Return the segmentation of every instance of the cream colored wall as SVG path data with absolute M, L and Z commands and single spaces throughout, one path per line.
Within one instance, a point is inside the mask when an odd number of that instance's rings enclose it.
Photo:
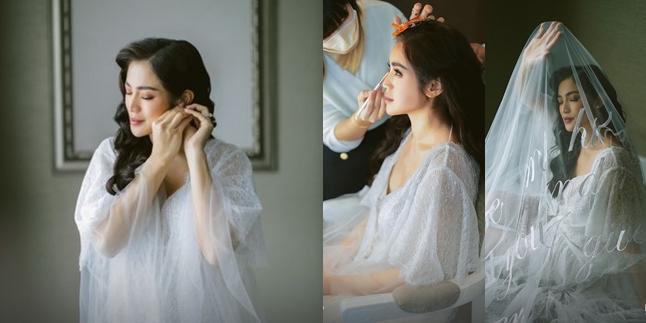
M 44 0 L 2 1 L 0 12 L 0 152 L 0 178 L 3 184 L 0 190 L 0 322 L 78 322 L 78 294 L 79 278 L 77 260 L 79 249 L 78 235 L 73 219 L 74 204 L 82 177 L 80 173 L 62 174 L 53 172 L 53 123 L 50 1 Z M 269 322 L 318 322 L 321 316 L 321 233 L 322 161 L 321 138 L 321 63 L 320 38 L 322 25 L 321 4 L 313 1 L 274 0 L 277 22 L 276 110 L 279 171 L 255 174 L 258 193 L 264 205 L 263 223 L 267 248 L 267 266 L 257 272 L 260 297 Z

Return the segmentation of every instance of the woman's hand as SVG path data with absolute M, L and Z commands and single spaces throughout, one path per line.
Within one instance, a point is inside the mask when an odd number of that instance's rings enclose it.
M 476 43 L 472 43 L 470 44 L 473 50 L 481 64 L 482 72 L 484 75 L 485 71 L 485 48 L 482 44 Z
M 419 17 L 423 19 L 427 19 L 436 20 L 439 22 L 444 22 L 444 18 L 442 17 L 435 19 L 434 14 L 432 16 L 433 8 L 430 4 L 426 4 L 422 9 L 422 4 L 418 2 L 413 6 L 409 20 L 415 19 Z M 402 24 L 401 18 L 395 15 L 393 20 L 395 24 Z
M 152 146 L 151 158 L 158 159 L 164 163 L 169 162 L 179 154 L 182 144 L 183 133 L 191 121 L 190 115 L 187 115 L 182 107 L 178 106 L 163 113 L 158 119 L 153 122 L 152 127 L 151 139 L 153 147 Z
M 363 109 L 359 108 L 355 113 L 351 116 L 352 121 L 357 127 L 364 128 L 368 128 L 370 125 L 384 117 L 386 113 L 386 103 L 383 99 L 383 92 L 380 87 L 378 90 L 367 90 L 361 91 L 357 98 L 358 104 L 361 107 L 367 101 L 366 105 Z
M 183 134 L 183 142 L 184 150 L 186 154 L 198 152 L 203 152 L 205 144 L 211 134 L 214 126 L 211 120 L 212 115 L 206 106 L 195 104 L 190 104 L 185 107 L 184 112 L 193 118 L 190 119 L 196 120 L 198 128 L 191 126 L 185 127 Z
M 544 31 L 544 24 L 541 24 L 537 35 L 532 39 L 523 53 L 523 65 L 526 66 L 533 64 L 545 58 L 557 42 L 562 34 L 561 28 L 562 24 L 559 22 L 552 22 L 548 28 Z
M 323 272 L 323 280 L 322 278 L 323 286 L 323 295 L 330 295 L 331 293 L 331 285 L 330 278 L 326 273 L 324 269 Z

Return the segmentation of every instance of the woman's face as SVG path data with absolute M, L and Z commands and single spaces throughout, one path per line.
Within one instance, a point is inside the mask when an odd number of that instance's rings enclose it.
M 383 82 L 383 86 L 386 90 L 384 94 L 384 99 L 386 102 L 386 110 L 388 114 L 392 116 L 405 114 L 421 108 L 428 104 L 429 100 L 424 94 L 420 92 L 418 80 L 413 69 L 404 54 L 402 42 L 397 42 L 390 53 L 389 64 L 390 68 L 388 74 Z
M 152 132 L 152 124 L 165 112 L 171 107 L 170 97 L 167 91 L 163 87 L 160 81 L 154 72 L 148 61 L 134 61 L 129 64 L 125 84 L 125 103 L 129 117 L 130 127 L 134 136 L 139 137 L 150 135 Z
M 558 90 L 558 96 L 559 112 L 564 123 L 565 127 L 568 132 L 572 132 L 574 129 L 576 121 L 580 111 L 584 106 L 579 90 L 572 76 L 560 82 Z M 584 112 L 579 126 L 584 128 L 589 129 L 590 125 Z
M 346 10 L 348 13 L 347 17 L 346 17 L 338 28 L 331 34 L 327 37 L 323 39 L 323 43 L 324 43 L 332 37 L 338 33 L 338 31 L 342 29 L 352 21 L 353 15 L 353 9 L 349 2 L 346 6 Z

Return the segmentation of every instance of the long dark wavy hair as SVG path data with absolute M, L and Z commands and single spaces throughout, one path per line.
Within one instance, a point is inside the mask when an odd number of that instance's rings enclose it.
M 476 160 L 480 167 L 480 178 L 484 179 L 484 109 L 485 89 L 481 72 L 481 65 L 472 48 L 463 34 L 456 29 L 446 24 L 430 20 L 425 20 L 397 35 L 397 41 L 403 45 L 404 55 L 415 72 L 421 94 L 430 81 L 439 78 L 443 91 L 436 99 L 434 109 L 439 109 L 439 113 L 445 120 L 453 125 L 453 132 L 458 134 L 459 141 L 467 152 Z M 390 118 L 386 123 L 386 137 L 374 152 L 370 167 L 371 175 L 369 179 L 370 183 L 381 166 L 385 158 L 395 152 L 401 143 L 405 132 L 410 126 L 410 120 L 407 114 Z
M 191 90 L 194 95 L 193 102 L 207 107 L 212 114 L 214 110 L 214 103 L 210 98 L 211 85 L 210 79 L 198 50 L 187 41 L 158 38 L 145 38 L 131 43 L 119 51 L 116 57 L 116 62 L 121 69 L 119 76 L 119 87 L 123 97 L 117 108 L 114 119 L 119 126 L 115 137 L 114 144 L 117 155 L 114 165 L 114 173 L 105 184 L 106 190 L 113 195 L 127 186 L 134 178 L 135 169 L 145 162 L 152 152 L 152 143 L 148 136 L 138 138 L 133 135 L 130 128 L 128 111 L 125 102 L 125 85 L 129 64 L 134 61 L 147 61 L 170 97 L 170 102 L 176 102 L 185 90 Z
M 581 151 L 581 133 L 577 131 L 573 146 L 573 150 L 569 151 L 570 140 L 573 133 L 566 130 L 565 125 L 560 114 L 558 98 L 555 94 L 551 105 L 556 111 L 556 115 L 553 127 L 553 133 L 556 139 L 556 145 L 550 150 L 557 155 L 550 160 L 550 169 L 553 175 L 552 179 L 548 183 L 548 189 L 551 193 L 553 197 L 557 197 L 560 191 L 557 188 L 559 181 L 564 189 L 567 184 L 566 181 L 572 178 L 577 161 Z M 618 100 L 616 91 L 603 71 L 597 65 L 590 65 L 585 67 L 581 66 L 574 66 L 574 69 L 569 66 L 563 67 L 555 71 L 550 77 L 549 84 L 552 90 L 557 93 L 560 84 L 565 80 L 573 77 L 575 70 L 579 80 L 581 88 L 588 102 L 591 104 L 599 97 L 598 92 L 592 83 L 591 76 L 594 76 L 599 82 L 617 112 L 625 123 L 626 118 L 621 105 Z M 597 124 L 603 124 L 608 120 L 609 116 L 607 109 L 603 107 L 591 107 L 590 109 L 597 120 Z M 616 134 L 616 130 L 612 122 L 606 127 Z M 589 73 L 594 73 L 594 75 L 589 75 Z

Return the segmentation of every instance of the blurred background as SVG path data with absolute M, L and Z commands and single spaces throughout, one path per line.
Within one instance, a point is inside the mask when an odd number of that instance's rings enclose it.
M 627 123 L 629 134 L 640 156 L 646 156 L 646 110 L 643 105 L 646 100 L 646 63 L 643 58 L 646 48 L 644 33 L 646 29 L 646 2 L 638 0 L 616 1 L 592 0 L 577 0 L 565 1 L 547 0 L 537 1 L 500 0 L 488 2 L 486 9 L 488 36 L 486 45 L 488 57 L 487 62 L 486 129 L 489 129 L 502 98 L 514 67 L 526 42 L 533 31 L 543 21 L 561 21 L 576 37 L 598 62 L 616 89 L 627 116 Z
M 444 17 L 446 23 L 456 28 L 462 32 L 470 43 L 485 43 L 485 31 L 486 27 L 485 18 L 486 14 L 485 9 L 485 0 L 458 0 L 460 1 L 450 0 L 422 1 L 416 0 L 385 0 L 399 9 L 406 17 L 410 16 L 411 10 L 416 2 L 427 3 L 433 5 L 433 13 L 436 18 Z

